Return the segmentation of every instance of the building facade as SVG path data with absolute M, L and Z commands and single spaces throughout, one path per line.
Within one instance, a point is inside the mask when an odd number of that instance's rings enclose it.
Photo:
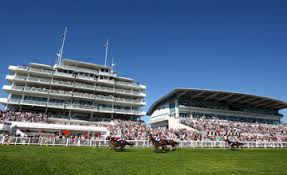
M 68 59 L 63 59 L 60 63 L 53 66 L 36 63 L 31 63 L 26 66 L 17 66 L 9 65 L 10 74 L 6 76 L 8 84 L 3 86 L 3 90 L 8 94 L 6 98 L 1 98 L 0 102 L 6 106 L 6 110 L 21 111 L 36 111 L 48 113 L 49 118 L 76 120 L 97 121 L 108 121 L 116 118 L 134 120 L 146 114 L 140 109 L 146 105 L 145 99 L 146 95 L 145 92 L 146 86 L 137 83 L 132 79 L 119 76 L 109 67 L 86 62 Z
M 195 89 L 175 89 L 152 104 L 147 113 L 147 114 L 151 116 L 150 123 L 152 127 L 159 127 L 178 128 L 183 127 L 178 121 L 177 119 L 184 118 L 203 118 L 208 119 L 215 118 L 224 120 L 246 122 L 271 123 L 279 123 L 283 115 L 279 113 L 279 110 L 287 108 L 287 103 L 274 99 L 247 94 L 240 93 L 219 91 Z

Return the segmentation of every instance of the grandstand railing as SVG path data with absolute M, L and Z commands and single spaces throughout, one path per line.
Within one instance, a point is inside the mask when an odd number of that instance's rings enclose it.
M 0 145 L 27 145 L 50 146 L 64 146 L 69 147 L 67 146 L 90 147 L 109 147 L 109 140 L 86 139 L 82 139 L 60 138 L 38 137 L 22 137 L 4 136 L 0 136 Z M 179 147 L 182 148 L 220 148 L 224 149 L 228 147 L 224 141 L 179 141 Z M 243 148 L 287 148 L 287 142 L 244 142 Z M 151 143 L 147 140 L 130 140 L 128 141 L 134 143 L 134 147 L 138 147 L 142 148 L 147 147 L 152 147 Z

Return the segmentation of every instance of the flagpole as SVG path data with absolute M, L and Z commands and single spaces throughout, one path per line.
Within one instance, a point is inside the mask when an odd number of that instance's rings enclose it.
M 105 66 L 106 68 L 107 61 L 108 51 L 108 47 L 109 41 L 107 39 L 105 47 L 106 48 L 105 53 Z
M 62 43 L 59 55 L 58 60 L 58 64 L 59 66 L 62 60 L 64 47 L 66 36 L 67 31 L 67 27 L 66 25 L 65 29 Z
M 112 70 L 112 74 L 114 71 L 114 66 L 115 66 L 114 62 L 114 58 L 112 58 L 112 65 L 111 63 Z

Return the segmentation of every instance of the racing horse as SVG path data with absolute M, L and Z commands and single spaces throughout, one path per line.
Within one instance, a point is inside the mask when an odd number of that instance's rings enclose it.
M 122 152 L 124 149 L 126 145 L 128 145 L 132 146 L 135 144 L 130 142 L 129 142 L 125 140 L 120 140 L 118 141 L 114 138 L 116 137 L 110 136 L 109 135 L 106 139 L 110 141 L 110 146 L 112 150 L 113 148 L 113 150 Z
M 169 140 L 165 140 L 161 139 L 160 141 L 156 141 L 152 135 L 151 133 L 149 136 L 149 142 L 151 142 L 152 143 L 154 147 L 154 151 L 157 152 L 164 152 L 168 150 L 167 147 L 169 145 L 171 146 L 171 150 L 173 151 L 176 150 L 179 143 L 171 139 Z
M 226 139 L 225 142 L 227 142 L 227 143 L 230 147 L 231 151 L 232 150 L 238 149 L 237 150 L 240 148 L 243 148 L 241 147 L 245 144 L 243 143 L 241 143 L 237 141 L 233 141 L 235 142 L 228 140 L 230 139 Z

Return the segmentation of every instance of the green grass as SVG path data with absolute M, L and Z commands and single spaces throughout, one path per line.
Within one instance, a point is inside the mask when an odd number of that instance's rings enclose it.
M 242 174 L 251 175 L 264 174 L 268 175 L 277 174 L 287 174 L 287 149 L 270 149 L 250 150 L 246 149 L 238 151 L 234 151 L 218 149 L 181 149 L 177 151 L 164 153 L 154 153 L 152 149 L 129 149 L 124 152 L 114 152 L 108 149 L 104 149 L 79 147 L 51 147 L 29 146 L 6 146 L 0 146 L 0 174 L 10 175 L 14 174 L 25 175 L 23 174 L 39 175 L 53 174 L 60 175 L 68 175 L 72 174 L 79 175 L 90 174 L 127 175 L 129 174 L 136 175 L 163 174 L 179 175 L 190 174 L 195 175 L 199 174 L 222 175 Z

